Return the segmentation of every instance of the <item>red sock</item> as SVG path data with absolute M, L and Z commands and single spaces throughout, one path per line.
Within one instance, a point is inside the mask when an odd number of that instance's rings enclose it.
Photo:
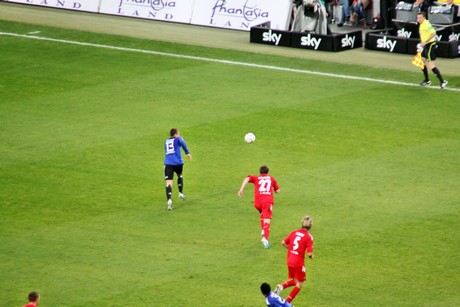
M 260 217 L 260 222 L 261 230 L 264 230 L 264 220 L 261 218 Z
M 285 289 L 293 286 L 297 284 L 296 283 L 295 280 L 291 279 L 292 280 L 289 280 L 283 283 L 282 285 L 283 289 Z
M 291 303 L 299 292 L 300 290 L 301 289 L 296 286 L 291 292 L 287 298 L 286 301 L 290 303 L 290 301 Z
M 265 223 L 263 224 L 264 238 L 268 240 L 268 239 L 270 232 L 270 225 L 269 223 Z

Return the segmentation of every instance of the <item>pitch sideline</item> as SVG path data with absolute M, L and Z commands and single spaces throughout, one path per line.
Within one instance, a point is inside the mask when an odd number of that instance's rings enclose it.
M 163 56 L 180 58 L 193 60 L 219 63 L 233 65 L 251 67 L 262 69 L 276 70 L 280 71 L 314 75 L 337 78 L 372 82 L 415 87 L 420 87 L 420 85 L 411 83 L 369 78 L 320 72 L 296 69 L 266 65 L 234 61 L 208 58 L 184 55 L 147 50 L 113 46 L 67 40 L 45 37 L 5 32 L 0 32 L 0 35 L 17 37 L 40 40 L 69 44 L 115 50 L 148 54 Z M 458 88 L 447 88 L 444 90 L 456 91 L 460 91 Z M 439 87 L 428 87 L 426 88 L 439 90 Z

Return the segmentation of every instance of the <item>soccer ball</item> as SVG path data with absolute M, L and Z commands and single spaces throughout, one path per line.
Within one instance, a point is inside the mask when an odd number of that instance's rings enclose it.
M 254 134 L 252 133 L 247 133 L 244 138 L 247 143 L 252 143 L 254 142 L 256 138 Z

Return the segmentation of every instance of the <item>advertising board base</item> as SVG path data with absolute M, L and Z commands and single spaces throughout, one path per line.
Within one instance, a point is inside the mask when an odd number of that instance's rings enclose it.
M 420 42 L 420 39 L 416 38 L 406 38 L 370 32 L 366 34 L 365 45 L 366 50 L 367 49 L 388 52 L 392 53 L 413 54 L 417 54 L 417 46 Z M 437 47 L 436 52 L 437 57 L 444 58 L 455 58 L 459 56 L 459 40 L 451 40 L 449 41 L 439 41 L 436 43 Z
M 363 47 L 362 31 L 360 30 L 347 33 L 324 35 L 317 34 L 313 32 L 293 32 L 271 29 L 269 21 L 250 28 L 250 42 L 255 43 L 304 49 L 335 52 L 359 48 Z

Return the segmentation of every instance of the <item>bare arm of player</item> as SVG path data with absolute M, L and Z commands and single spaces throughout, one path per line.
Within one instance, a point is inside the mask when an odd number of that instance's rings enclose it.
M 313 253 L 307 253 L 308 257 L 311 259 L 315 258 L 314 257 Z
M 289 245 L 283 240 L 281 244 L 287 249 L 289 248 Z
M 238 196 L 241 197 L 243 196 L 243 191 L 245 187 L 249 181 L 249 177 L 246 177 L 243 181 L 243 182 L 240 189 L 238 193 Z
M 280 193 L 280 189 L 276 189 L 278 190 L 275 190 L 275 193 L 279 194 Z
M 189 152 L 189 154 L 187 154 L 188 160 L 191 161 L 192 160 L 192 156 Z

